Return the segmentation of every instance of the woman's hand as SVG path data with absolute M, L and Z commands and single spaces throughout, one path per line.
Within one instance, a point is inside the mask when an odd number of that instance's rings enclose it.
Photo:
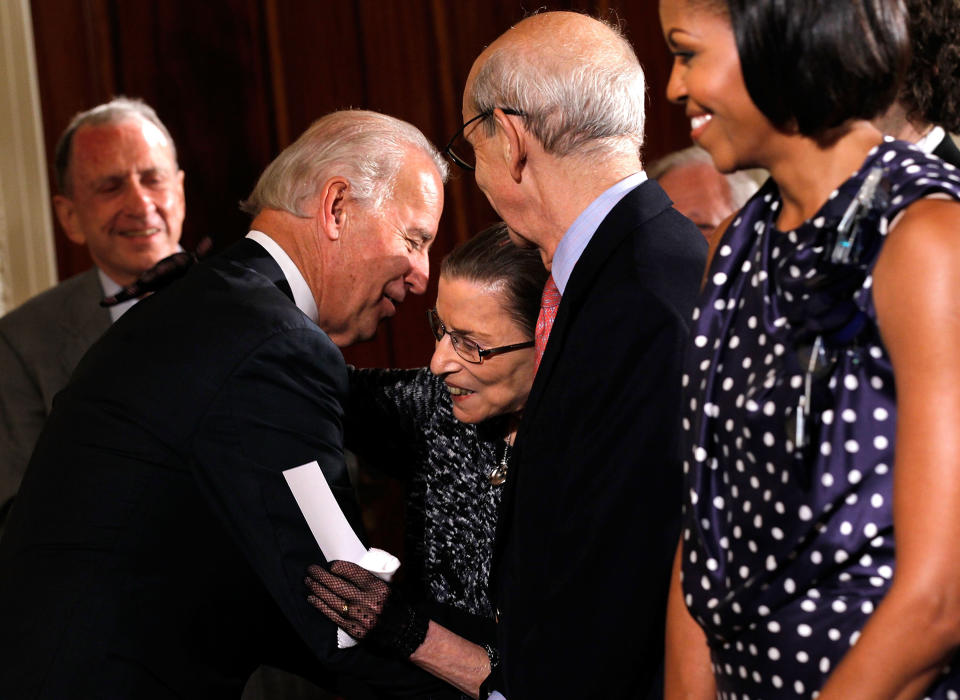
M 382 652 L 406 659 L 422 644 L 426 636 L 429 620 L 418 613 L 387 583 L 369 571 L 350 561 L 331 561 L 329 571 L 318 565 L 308 567 L 305 583 L 311 592 L 307 599 L 314 606 L 355 639 Z
M 332 561 L 328 570 L 318 565 L 309 566 L 305 582 L 311 592 L 308 601 L 349 634 L 362 643 L 404 658 L 473 697 L 478 697 L 480 686 L 490 671 L 487 651 L 419 614 L 409 605 L 385 582 L 362 567 L 347 561 Z

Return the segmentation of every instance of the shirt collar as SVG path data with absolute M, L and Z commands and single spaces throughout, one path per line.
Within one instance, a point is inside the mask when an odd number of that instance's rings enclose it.
M 318 323 L 318 311 L 313 294 L 300 270 L 280 245 L 275 242 L 269 235 L 257 230 L 251 230 L 246 237 L 253 240 L 262 246 L 278 264 L 291 289 L 296 306 L 314 323 Z
M 120 292 L 123 288 L 106 274 L 103 270 L 98 267 L 97 271 L 101 287 L 104 293 L 104 297 L 113 296 Z M 139 300 L 135 298 L 108 307 L 111 319 L 111 324 L 115 322 Z
M 619 181 L 598 196 L 577 218 L 564 234 L 553 256 L 551 267 L 551 272 L 558 289 L 562 295 L 574 267 L 600 225 L 609 213 L 621 200 L 628 193 L 643 183 L 648 178 L 642 170 Z
M 946 134 L 943 128 L 939 126 L 934 126 L 931 130 L 918 141 L 915 144 L 918 148 L 928 155 L 932 153 L 942 141 Z

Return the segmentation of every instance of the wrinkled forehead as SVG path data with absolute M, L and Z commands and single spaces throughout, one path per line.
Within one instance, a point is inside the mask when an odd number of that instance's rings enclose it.
M 153 123 L 137 117 L 131 117 L 119 121 L 96 124 L 89 124 L 79 127 L 73 137 L 71 160 L 75 165 L 101 157 L 114 157 L 125 154 L 130 156 L 150 154 L 153 159 L 165 157 L 172 165 L 173 157 L 172 145 L 162 131 Z

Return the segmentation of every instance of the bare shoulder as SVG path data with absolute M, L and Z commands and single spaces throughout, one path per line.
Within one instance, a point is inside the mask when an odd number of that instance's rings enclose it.
M 891 229 L 876 266 L 874 277 L 876 285 L 880 287 L 908 285 L 924 285 L 930 282 L 921 278 L 948 271 L 960 264 L 960 201 L 927 198 L 918 201 L 907 207 Z
M 944 329 L 944 324 L 955 318 L 960 296 L 960 201 L 928 198 L 915 202 L 906 209 L 889 233 L 876 265 L 873 277 L 873 293 L 880 327 L 888 346 L 913 328 L 919 330 L 924 326 L 935 326 Z

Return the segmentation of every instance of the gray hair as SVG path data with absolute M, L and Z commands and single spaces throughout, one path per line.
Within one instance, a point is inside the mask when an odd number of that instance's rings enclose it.
M 715 169 L 714 163 L 709 153 L 700 146 L 694 145 L 671 153 L 657 160 L 645 169 L 647 176 L 655 180 L 678 168 L 697 165 L 707 165 Z M 738 210 L 756 193 L 768 174 L 763 169 L 748 169 L 723 174 L 729 189 L 729 203 L 734 211 Z
M 586 49 L 580 36 L 551 35 L 529 41 L 514 41 L 493 50 L 476 74 L 468 100 L 478 114 L 497 108 L 509 107 L 523 112 L 525 127 L 536 137 L 547 152 L 557 156 L 619 152 L 628 149 L 637 154 L 643 143 L 645 112 L 645 81 L 643 71 L 632 47 L 617 26 L 595 19 L 609 34 L 610 41 L 594 43 Z M 495 127 L 493 120 L 486 120 L 485 128 L 491 134 Z
M 338 175 L 349 180 L 352 199 L 369 208 L 377 209 L 392 196 L 398 175 L 410 150 L 420 150 L 432 160 L 443 182 L 447 179 L 449 167 L 439 152 L 416 127 L 402 120 L 376 112 L 361 110 L 344 110 L 331 113 L 315 121 L 296 141 L 281 152 L 265 169 L 249 197 L 240 204 L 242 210 L 255 217 L 264 209 L 281 210 L 302 218 L 311 216 L 303 210 L 304 203 L 316 195 L 326 180 Z
M 141 119 L 155 125 L 163 134 L 167 140 L 174 165 L 178 168 L 176 148 L 171 134 L 152 108 L 140 99 L 118 96 L 107 102 L 75 115 L 59 139 L 55 149 L 54 161 L 56 181 L 59 190 L 66 195 L 71 195 L 73 186 L 70 170 L 72 162 L 72 141 L 77 130 L 83 126 L 95 126 L 120 123 L 132 119 Z

